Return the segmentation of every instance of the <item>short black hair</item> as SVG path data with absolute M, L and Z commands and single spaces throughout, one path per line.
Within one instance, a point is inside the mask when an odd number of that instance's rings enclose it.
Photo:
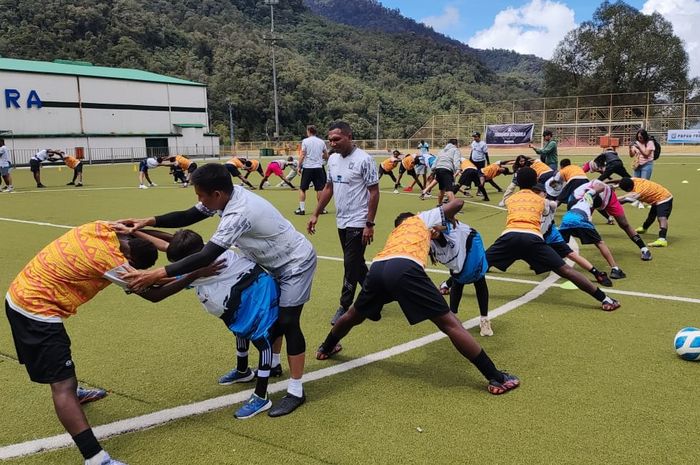
M 170 262 L 176 262 L 188 256 L 201 251 L 204 246 L 204 242 L 200 234 L 188 229 L 184 229 L 176 232 L 173 236 L 166 251 L 166 256 Z
M 535 170 L 529 167 L 523 167 L 518 170 L 518 179 L 517 177 L 518 184 L 521 189 L 531 189 L 537 182 L 537 174 Z
M 394 223 L 394 227 L 398 227 L 404 220 L 413 216 L 415 216 L 415 214 L 411 212 L 403 212 L 398 215 L 395 219 Z
M 646 143 L 650 140 L 650 137 L 648 133 L 645 129 L 639 129 L 636 134 L 635 137 L 635 141 L 640 134 L 642 138 L 645 144 Z
M 602 200 L 600 196 L 599 195 L 595 195 L 593 201 L 593 205 L 591 206 L 595 209 L 597 209 L 601 207 L 602 205 Z
M 629 177 L 623 177 L 620 181 L 619 183 L 619 187 L 623 190 L 627 192 L 631 192 L 634 187 L 634 183 L 633 180 Z
M 342 133 L 352 138 L 353 133 L 352 130 L 351 126 L 347 123 L 343 121 L 338 121 L 331 124 L 328 130 L 329 132 L 338 129 Z
M 567 158 L 560 160 L 560 166 L 561 168 L 572 165 L 571 164 L 571 160 Z
M 160 157 L 156 157 L 156 160 L 159 164 L 162 163 L 163 158 L 159 156 Z
M 209 163 L 197 168 L 192 174 L 191 179 L 192 184 L 201 190 L 207 193 L 211 193 L 215 191 L 221 191 L 229 195 L 233 192 L 233 184 L 231 176 L 226 168 L 222 164 L 214 163 Z
M 543 134 L 543 137 L 549 136 L 553 136 L 553 132 L 550 130 L 544 130 L 542 136 Z
M 128 241 L 129 253 L 130 257 L 129 262 L 135 269 L 148 269 L 156 263 L 158 256 L 158 251 L 154 244 L 147 240 L 137 237 L 129 237 Z
M 448 140 L 448 142 L 449 144 L 458 145 L 458 139 L 454 138 L 452 138 Z

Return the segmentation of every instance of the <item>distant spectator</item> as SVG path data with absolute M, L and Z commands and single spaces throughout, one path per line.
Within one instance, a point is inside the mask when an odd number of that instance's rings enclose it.
M 424 140 L 420 140 L 419 145 L 418 143 L 417 147 L 421 155 L 429 153 L 430 147 L 428 143 Z
M 558 167 L 558 159 L 557 144 L 555 140 L 553 140 L 553 133 L 549 130 L 545 130 L 543 133 L 543 146 L 540 150 L 531 144 L 527 145 L 531 148 L 540 156 L 540 160 L 549 166 L 552 170 L 556 171 Z
M 470 159 L 475 166 L 480 170 L 484 168 L 488 164 L 490 164 L 490 161 L 488 153 L 488 147 L 486 143 L 480 139 L 480 133 L 475 131 L 472 135 L 473 139 L 471 146 L 471 150 Z
M 10 174 L 10 171 L 12 167 L 9 156 L 9 152 L 5 144 L 4 139 L 0 138 L 0 175 L 5 182 L 5 186 L 0 192 L 13 192 L 14 188 L 13 187 L 12 178 Z
M 646 130 L 640 128 L 636 134 L 634 143 L 630 145 L 629 152 L 629 156 L 633 158 L 632 164 L 634 171 L 634 177 L 650 180 L 653 169 L 654 154 L 655 146 Z

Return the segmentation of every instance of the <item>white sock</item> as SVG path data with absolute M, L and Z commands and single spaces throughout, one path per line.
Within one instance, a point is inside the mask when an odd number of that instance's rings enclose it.
M 613 301 L 611 297 L 608 296 L 607 295 L 603 301 L 603 303 L 612 303 Z
M 644 247 L 640 250 L 643 252 L 648 252 L 649 250 L 649 248 L 645 246 L 646 247 Z
M 305 202 L 301 202 L 299 203 L 300 207 L 300 210 L 305 211 Z
M 109 454 L 105 452 L 107 451 L 102 450 L 99 453 L 89 459 L 85 460 L 85 465 L 100 465 L 103 461 L 111 459 L 110 458 Z
M 280 365 L 281 361 L 280 360 L 280 354 L 278 353 L 274 353 L 273 352 L 272 357 L 271 367 L 275 367 Z
M 288 393 L 297 397 L 303 397 L 303 387 L 301 378 L 297 379 L 290 378 L 288 383 L 288 387 L 287 391 Z

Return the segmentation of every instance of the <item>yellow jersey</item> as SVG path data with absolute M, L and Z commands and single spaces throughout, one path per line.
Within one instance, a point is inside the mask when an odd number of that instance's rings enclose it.
M 490 180 L 501 174 L 501 165 L 497 163 L 493 163 L 486 166 L 482 169 L 482 173 L 486 181 Z
M 530 167 L 535 171 L 538 178 L 543 174 L 548 173 L 546 172 L 551 172 L 552 170 L 548 165 L 539 160 L 533 160 Z
M 405 169 L 409 171 L 415 168 L 415 159 L 413 155 L 406 155 L 401 161 L 402 165 Z
M 80 162 L 81 164 L 81 160 L 71 156 L 67 156 L 63 159 L 66 166 L 72 169 L 75 169 Z
M 528 189 L 524 189 L 514 194 L 506 200 L 505 204 L 508 211 L 507 215 L 506 230 L 505 232 L 514 231 L 533 233 L 542 237 L 541 228 L 542 217 L 545 212 L 545 200 L 539 195 Z
M 175 159 L 175 163 L 179 166 L 179 168 L 185 171 L 188 169 L 192 162 L 187 158 L 181 155 L 176 155 Z
M 460 169 L 463 171 L 467 169 L 477 169 L 475 165 L 468 159 L 467 158 L 463 158 L 460 165 Z
M 391 232 L 383 249 L 375 256 L 373 261 L 382 261 L 394 258 L 403 258 L 410 259 L 425 268 L 430 247 L 431 235 L 430 229 L 435 226 L 446 224 L 442 208 L 438 207 L 433 209 L 405 219 L 402 223 Z
M 573 178 L 580 178 L 585 179 L 587 178 L 586 174 L 580 166 L 572 164 L 562 168 L 560 168 L 559 173 L 560 178 L 565 182 L 567 182 Z
M 391 172 L 398 164 L 400 160 L 394 157 L 392 157 L 385 159 L 381 164 L 381 166 L 385 172 Z
M 233 157 L 227 161 L 226 164 L 231 164 L 235 166 L 235 167 L 239 169 L 243 169 L 244 167 L 244 163 L 237 157 Z
M 658 183 L 648 180 L 640 178 L 632 178 L 633 182 L 633 192 L 638 194 L 638 200 L 653 205 L 661 203 L 672 198 L 672 195 L 670 191 Z

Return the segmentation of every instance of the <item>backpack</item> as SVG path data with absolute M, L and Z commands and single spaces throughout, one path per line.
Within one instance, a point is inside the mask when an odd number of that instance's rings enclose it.
M 650 140 L 654 143 L 654 152 L 653 159 L 656 160 L 660 157 L 661 151 L 661 147 L 660 143 L 656 140 L 654 136 L 649 136 Z

